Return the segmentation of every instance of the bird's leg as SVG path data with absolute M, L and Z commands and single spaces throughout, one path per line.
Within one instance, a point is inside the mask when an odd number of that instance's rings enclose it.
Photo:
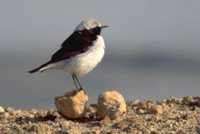
M 76 75 L 74 73 L 74 77 L 77 81 L 81 91 L 82 89 L 83 91 L 83 88 L 78 79 Z
M 77 83 L 78 83 L 79 87 L 81 87 L 79 89 L 77 88 L 77 90 L 73 93 L 76 94 L 78 91 L 81 91 L 81 90 L 84 91 L 85 94 L 87 94 L 87 92 L 84 90 L 77 77 L 75 74 L 72 75 L 73 79 L 76 84 L 75 85 L 76 85 L 76 87 L 77 87 Z M 76 83 L 76 82 L 78 82 Z
M 78 87 L 75 77 L 74 73 L 72 76 L 72 80 L 73 79 L 76 89 L 74 90 L 73 90 L 72 94 L 75 95 L 76 95 L 79 90 Z
M 77 91 L 78 89 L 78 87 L 75 79 L 75 75 L 73 73 L 72 78 L 73 79 L 76 89 Z

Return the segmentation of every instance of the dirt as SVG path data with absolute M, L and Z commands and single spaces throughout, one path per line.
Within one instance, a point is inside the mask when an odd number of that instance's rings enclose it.
M 144 100 L 135 100 L 127 103 L 127 112 L 123 115 L 113 120 L 106 116 L 104 119 L 98 119 L 96 115 L 96 111 L 92 105 L 89 107 L 86 116 L 80 119 L 68 119 L 61 116 L 54 108 L 44 109 L 32 109 L 28 110 L 20 109 L 16 109 L 9 107 L 6 108 L 0 107 L 0 134 L 17 134 L 15 133 L 23 134 L 50 134 L 54 133 L 59 134 L 116 134 L 130 133 L 135 134 L 200 134 L 200 97 L 196 97 L 188 96 L 189 97 L 179 98 L 171 97 L 160 101 Z

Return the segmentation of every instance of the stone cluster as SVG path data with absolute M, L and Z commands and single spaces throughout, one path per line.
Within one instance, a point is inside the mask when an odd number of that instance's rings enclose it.
M 200 97 L 197 96 L 193 97 L 192 96 L 184 97 L 183 99 L 172 97 L 160 101 L 144 100 L 136 100 L 125 103 L 123 97 L 118 92 L 114 91 L 108 91 L 103 93 L 99 95 L 97 104 L 92 104 L 86 107 L 86 103 L 88 100 L 87 94 L 81 90 L 75 94 L 66 94 L 57 98 L 59 100 L 54 100 L 61 106 L 60 107 L 64 106 L 65 108 L 68 106 L 72 108 L 70 115 L 68 112 L 71 110 L 67 109 L 67 114 L 63 114 L 57 105 L 58 110 L 54 108 L 48 109 L 31 109 L 29 110 L 15 109 L 11 107 L 6 107 L 0 106 L 0 133 L 5 134 L 25 133 L 50 134 L 54 133 L 57 134 L 92 134 L 111 133 L 115 134 L 120 133 L 144 133 L 155 134 L 164 133 L 181 134 L 200 133 Z M 61 101 L 68 101 L 61 105 L 60 105 Z M 73 102 L 73 106 L 71 103 L 68 102 Z

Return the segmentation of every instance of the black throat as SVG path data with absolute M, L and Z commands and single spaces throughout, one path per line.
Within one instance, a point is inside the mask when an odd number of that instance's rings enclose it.
M 77 32 L 80 33 L 83 37 L 84 35 L 86 39 L 87 38 L 92 41 L 96 40 L 97 36 L 100 35 L 101 31 L 101 28 L 99 27 L 97 27 L 92 29 L 79 31 Z
M 96 35 L 100 35 L 101 31 L 101 28 L 99 27 L 95 27 L 97 28 L 94 28 L 88 31 L 92 32 L 90 33 L 92 34 L 98 36 Z

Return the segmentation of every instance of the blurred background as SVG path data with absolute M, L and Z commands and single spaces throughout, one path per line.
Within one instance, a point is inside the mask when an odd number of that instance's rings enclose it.
M 73 81 L 70 76 L 61 71 L 49 71 L 39 74 L 28 74 L 27 71 L 42 64 L 50 59 L 51 55 L 59 49 L 61 43 L 73 32 L 75 27 L 84 19 L 89 18 L 99 19 L 102 23 L 111 26 L 102 32 L 106 43 L 106 53 L 104 59 L 92 72 L 85 76 L 80 78 L 82 84 L 88 92 L 90 97 L 90 103 L 96 102 L 98 94 L 108 90 L 116 90 L 123 94 L 126 100 L 145 99 L 159 100 L 171 96 L 181 97 L 191 95 L 200 95 L 200 17 L 199 0 L 175 0 L 177 1 L 167 0 L 163 1 L 157 0 L 136 0 L 118 1 L 112 0 L 108 1 L 76 0 L 56 0 L 34 0 L 30 1 L 24 0 L 13 1 L 9 0 L 2 0 L 0 3 L 0 99 L 0 105 L 18 108 L 35 108 L 54 107 L 54 97 L 62 94 L 67 91 L 74 89 Z

